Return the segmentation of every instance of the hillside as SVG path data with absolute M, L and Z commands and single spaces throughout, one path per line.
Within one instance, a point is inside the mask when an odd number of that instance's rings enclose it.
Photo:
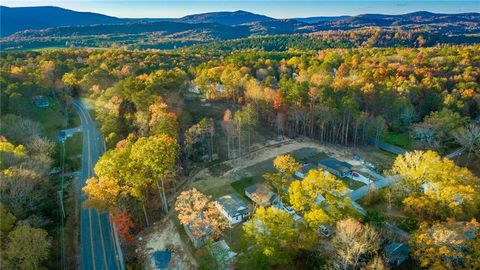
M 1 30 L 0 32 L 2 37 L 8 36 L 16 32 L 31 29 L 42 29 L 54 27 L 65 26 L 89 25 L 100 24 L 114 24 L 123 23 L 129 20 L 127 20 L 91 12 L 79 12 L 52 6 L 32 7 L 17 7 L 13 8 L 2 6 L 0 6 Z
M 174 21 L 190 23 L 219 23 L 219 24 L 232 26 L 246 23 L 259 22 L 270 21 L 276 19 L 267 16 L 256 14 L 249 12 L 241 10 L 233 12 L 214 12 L 198 14 L 190 15 L 181 18 Z

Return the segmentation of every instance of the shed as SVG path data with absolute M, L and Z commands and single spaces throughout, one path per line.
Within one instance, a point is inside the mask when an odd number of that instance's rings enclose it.
M 210 251 L 212 256 L 216 262 L 217 264 L 217 269 L 222 270 L 234 269 L 233 268 L 233 264 L 234 258 L 237 254 L 231 250 L 227 243 L 223 239 L 214 243 L 213 243 Z

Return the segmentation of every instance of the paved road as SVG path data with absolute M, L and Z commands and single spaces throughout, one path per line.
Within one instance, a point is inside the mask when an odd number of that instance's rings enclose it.
M 99 213 L 94 209 L 84 208 L 83 203 L 87 197 L 82 191 L 81 200 L 82 205 L 80 216 L 81 229 L 80 233 L 81 255 L 81 269 L 89 270 L 118 269 L 123 270 L 124 268 L 121 251 L 117 239 L 113 233 L 113 229 L 108 217 L 108 213 Z M 94 176 L 93 169 L 97 161 L 104 150 L 103 142 L 94 122 L 90 116 L 85 106 L 79 101 L 74 101 L 74 106 L 81 119 L 81 126 L 83 134 L 82 168 L 80 175 L 80 180 L 79 187 L 83 187 L 87 179 Z
M 384 177 L 374 172 L 371 172 L 372 177 L 373 175 L 377 179 L 370 184 L 369 185 L 365 185 L 355 190 L 349 194 L 349 198 L 350 197 L 352 201 L 356 201 L 360 199 L 366 195 L 371 187 L 378 189 L 388 186 L 394 183 L 398 178 L 397 176 L 392 176 Z
M 385 177 L 371 170 L 367 169 L 360 170 L 369 174 L 377 179 L 368 185 L 365 185 L 355 190 L 347 196 L 351 198 L 352 205 L 361 215 L 365 216 L 367 213 L 360 204 L 359 205 L 356 201 L 364 197 L 368 192 L 370 188 L 378 189 L 389 186 L 397 181 L 399 179 L 398 175 Z M 403 238 L 408 240 L 410 236 L 408 233 L 402 230 L 396 226 L 388 222 L 385 222 L 385 226 L 392 232 L 403 237 Z

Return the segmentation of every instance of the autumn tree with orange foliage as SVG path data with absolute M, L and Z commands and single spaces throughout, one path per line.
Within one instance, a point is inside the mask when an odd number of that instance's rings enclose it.
M 419 229 L 412 236 L 410 243 L 413 250 L 412 254 L 419 263 L 421 267 L 432 269 L 444 270 L 451 269 L 476 269 L 480 266 L 479 261 L 478 253 L 479 249 L 480 224 L 474 219 L 468 222 L 460 222 L 450 219 L 444 222 L 422 223 Z
M 205 237 L 209 236 L 209 231 L 216 240 L 220 236 L 221 232 L 228 227 L 228 223 L 216 206 L 215 202 L 211 201 L 202 193 L 193 187 L 192 189 L 184 191 L 177 197 L 175 204 L 175 209 L 178 213 L 178 218 L 183 226 L 188 226 L 196 237 Z

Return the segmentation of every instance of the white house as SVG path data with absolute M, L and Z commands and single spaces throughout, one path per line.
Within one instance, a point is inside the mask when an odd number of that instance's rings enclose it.
M 216 200 L 216 206 L 220 211 L 227 219 L 231 225 L 236 224 L 245 220 L 251 214 L 250 210 L 245 202 L 235 193 L 232 193 L 221 197 Z

